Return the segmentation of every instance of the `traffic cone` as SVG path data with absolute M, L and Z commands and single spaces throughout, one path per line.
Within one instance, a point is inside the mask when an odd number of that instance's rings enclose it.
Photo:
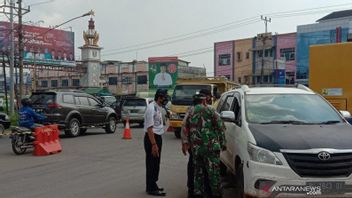
M 131 135 L 131 131 L 129 123 L 129 118 L 126 118 L 126 122 L 123 136 L 123 139 L 132 139 Z

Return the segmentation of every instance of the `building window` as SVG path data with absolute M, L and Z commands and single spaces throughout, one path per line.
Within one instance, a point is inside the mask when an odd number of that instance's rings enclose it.
M 63 79 L 65 80 L 62 80 L 61 85 L 62 83 L 62 87 L 68 87 L 68 83 L 69 84 L 67 79 Z
M 259 58 L 263 57 L 263 51 L 261 50 L 259 51 L 258 52 L 258 57 L 261 57 Z
M 221 66 L 230 65 L 231 61 L 231 55 L 229 54 L 223 54 L 219 55 L 219 65 Z
M 51 87 L 58 87 L 58 81 L 56 80 L 51 80 Z
M 141 75 L 143 76 L 137 76 L 137 83 L 140 84 L 147 84 L 147 76 L 145 75 Z
M 122 79 L 122 84 L 131 84 L 131 78 L 128 76 L 123 76 Z
M 285 58 L 286 61 L 291 61 L 295 60 L 295 48 L 282 48 L 284 49 L 280 49 L 280 57 Z
M 236 54 L 237 56 L 237 60 L 238 62 L 242 61 L 241 58 L 241 52 L 237 52 Z
M 109 83 L 108 81 L 109 85 L 117 85 L 117 77 L 109 77 Z
M 76 87 L 80 86 L 80 79 L 73 79 L 72 82 L 72 86 L 76 86 Z
M 271 52 L 267 49 L 266 51 L 265 49 L 265 57 L 268 57 L 270 53 Z
M 246 52 L 246 59 L 249 59 L 250 57 L 250 53 L 248 52 Z
M 41 80 L 41 87 L 48 87 L 48 81 L 47 80 L 43 80 L 42 82 Z

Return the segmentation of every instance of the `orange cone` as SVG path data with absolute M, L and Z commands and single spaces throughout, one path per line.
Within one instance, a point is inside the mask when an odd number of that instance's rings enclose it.
M 131 131 L 129 123 L 129 118 L 126 118 L 126 123 L 123 136 L 123 139 L 132 139 L 131 135 Z

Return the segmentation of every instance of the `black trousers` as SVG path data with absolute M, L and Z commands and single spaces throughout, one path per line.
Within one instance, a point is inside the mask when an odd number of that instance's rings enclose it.
M 148 192 L 157 190 L 158 188 L 157 182 L 159 177 L 160 165 L 161 154 L 162 146 L 162 139 L 161 135 L 154 134 L 155 139 L 157 145 L 159 149 L 159 157 L 154 157 L 152 154 L 152 145 L 150 141 L 147 133 L 145 133 L 144 142 L 144 146 L 146 154 L 146 191 Z

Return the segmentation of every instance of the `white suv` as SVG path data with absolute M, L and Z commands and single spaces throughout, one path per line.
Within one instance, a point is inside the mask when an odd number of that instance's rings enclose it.
M 322 97 L 303 85 L 289 88 L 283 87 L 266 87 L 250 88 L 245 85 L 240 88 L 232 90 L 223 94 L 219 102 L 217 109 L 225 123 L 226 129 L 227 150 L 221 153 L 222 171 L 227 168 L 235 175 L 238 181 L 241 197 L 297 197 L 318 196 L 341 197 L 352 197 L 352 128 L 338 111 Z M 349 112 L 343 112 L 345 116 Z

